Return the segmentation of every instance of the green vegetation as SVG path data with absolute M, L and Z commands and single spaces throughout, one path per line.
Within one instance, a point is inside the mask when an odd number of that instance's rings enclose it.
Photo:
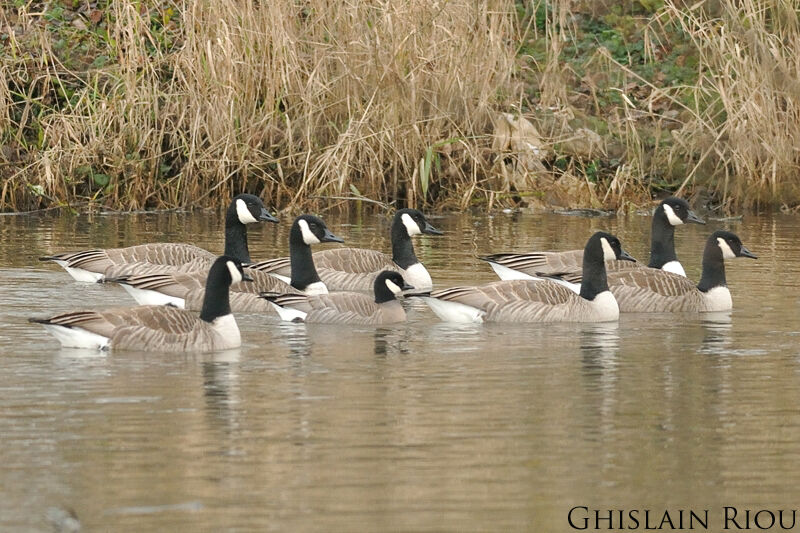
M 725 208 L 799 206 L 800 72 L 800 8 L 780 0 L 623 0 L 501 0 L 481 4 L 466 0 L 359 3 L 315 0 L 260 3 L 127 0 L 91 2 L 78 0 L 44 2 L 13 0 L 0 16 L 0 209 L 25 210 L 62 205 L 105 205 L 120 209 L 224 204 L 231 195 L 246 189 L 281 207 L 349 206 L 341 197 L 362 197 L 389 203 L 460 209 L 511 205 L 620 207 L 643 204 L 660 192 L 679 192 Z

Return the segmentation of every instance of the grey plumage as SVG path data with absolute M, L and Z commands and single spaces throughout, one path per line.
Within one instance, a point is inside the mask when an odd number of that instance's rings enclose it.
M 383 325 L 404 322 L 406 318 L 405 310 L 395 297 L 403 291 L 415 288 L 406 283 L 400 274 L 394 271 L 384 271 L 379 273 L 373 283 L 373 296 L 356 292 L 341 292 L 319 295 L 289 294 L 264 294 L 263 297 L 275 305 L 278 312 L 283 320 L 301 320 L 308 323 L 350 324 L 369 325 Z
M 42 319 L 34 318 L 29 321 L 41 324 L 66 347 L 130 349 L 148 351 L 178 352 L 195 351 L 214 351 L 235 348 L 242 344 L 239 330 L 231 311 L 229 301 L 229 288 L 243 281 L 250 281 L 250 277 L 242 269 L 241 262 L 228 256 L 221 256 L 212 265 L 206 281 L 206 293 L 200 315 L 170 306 L 148 306 L 111 308 L 102 311 L 86 310 L 69 312 Z

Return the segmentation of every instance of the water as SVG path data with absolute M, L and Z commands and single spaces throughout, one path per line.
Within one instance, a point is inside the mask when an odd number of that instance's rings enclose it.
M 74 283 L 61 269 L 35 259 L 55 251 L 182 239 L 216 251 L 222 250 L 221 217 L 204 212 L 195 214 L 0 217 L 0 531 L 49 531 L 53 521 L 65 531 L 77 519 L 86 531 L 453 530 L 568 530 L 567 513 L 576 504 L 599 509 L 709 509 L 710 528 L 721 529 L 722 506 L 791 508 L 800 495 L 800 359 L 798 313 L 799 218 L 776 215 L 678 228 L 678 253 L 690 277 L 698 280 L 703 240 L 716 228 L 732 229 L 760 259 L 727 262 L 735 310 L 728 316 L 627 315 L 613 325 L 505 325 L 457 326 L 442 324 L 423 305 L 410 303 L 409 323 L 387 328 L 280 325 L 252 314 L 238 318 L 245 343 L 240 350 L 221 354 L 157 355 L 124 351 L 107 355 L 64 349 L 25 318 L 69 309 L 132 303 L 120 287 Z M 416 248 L 439 286 L 496 279 L 474 255 L 493 251 L 578 248 L 595 229 L 618 233 L 627 251 L 646 261 L 650 218 L 582 218 L 553 215 L 447 216 L 431 220 L 447 237 L 417 237 Z M 389 250 L 387 221 L 379 217 L 327 217 L 330 228 L 351 245 Z M 253 259 L 284 255 L 289 221 L 250 230 Z

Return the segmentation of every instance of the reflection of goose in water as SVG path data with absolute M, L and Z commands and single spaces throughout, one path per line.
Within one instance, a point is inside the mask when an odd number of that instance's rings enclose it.
M 608 323 L 594 323 L 581 324 L 578 337 L 580 342 L 580 349 L 582 356 L 583 368 L 587 375 L 605 375 L 609 372 L 615 370 L 618 364 L 617 359 L 619 348 L 619 326 L 617 322 Z
M 698 351 L 700 353 L 717 355 L 726 353 L 730 348 L 732 338 L 731 337 L 732 323 L 730 311 L 722 311 L 703 314 L 701 323 L 705 331 L 705 335 L 703 339 L 702 344 Z
M 211 425 L 228 433 L 232 431 L 237 425 L 235 418 L 236 405 L 240 403 L 239 392 L 239 367 L 237 354 L 229 353 L 220 360 L 216 358 L 202 362 L 203 390 L 203 395 L 205 402 L 205 411 Z

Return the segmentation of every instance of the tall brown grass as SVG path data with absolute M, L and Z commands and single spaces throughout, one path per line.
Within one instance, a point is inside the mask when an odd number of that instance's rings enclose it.
M 678 23 L 691 38 L 699 55 L 699 81 L 694 89 L 695 115 L 678 134 L 694 162 L 680 189 L 696 182 L 707 186 L 729 207 L 784 204 L 794 207 L 800 202 L 800 11 L 796 2 L 780 0 L 745 0 L 717 2 L 714 10 L 698 5 L 691 9 L 673 0 L 667 0 L 664 15 Z
M 538 126 L 546 146 L 535 147 L 551 158 L 527 184 L 560 183 L 574 202 L 605 208 L 648 201 L 655 175 L 679 176 L 669 186 L 684 194 L 704 190 L 727 208 L 800 204 L 798 140 L 800 136 L 800 28 L 796 6 L 784 0 L 665 0 L 663 9 L 645 21 L 648 56 L 657 64 L 659 45 L 672 39 L 676 26 L 690 39 L 699 62 L 695 87 L 663 87 L 644 78 L 600 48 L 587 65 L 598 78 L 619 79 L 620 106 L 599 105 L 593 80 L 577 80 L 564 58 L 566 44 L 575 39 L 577 14 L 598 16 L 618 3 L 609 1 L 563 0 L 425 0 L 353 2 L 342 0 L 151 2 L 116 0 L 103 9 L 108 35 L 93 45 L 110 60 L 106 66 L 64 64 L 38 3 L 0 12 L 0 26 L 12 28 L 0 54 L 0 208 L 18 210 L 92 200 L 120 209 L 221 204 L 239 190 L 257 192 L 276 205 L 314 207 L 347 197 L 368 198 L 387 203 L 465 208 L 476 200 L 508 202 L 515 195 L 497 163 L 515 156 L 492 151 L 493 120 L 503 113 L 521 113 Z M 589 87 L 592 111 L 602 119 L 607 140 L 595 147 L 595 135 L 573 125 L 587 111 L 576 105 L 577 81 Z M 520 53 L 528 39 L 546 39 L 546 58 L 532 67 Z M 592 162 L 612 157 L 620 163 L 601 180 L 586 173 Z M 518 7 L 533 12 L 547 4 L 545 31 L 518 16 Z M 537 101 L 530 100 L 521 74 L 527 68 L 537 69 Z M 639 100 L 627 97 L 629 83 L 646 88 L 647 95 Z M 567 169 L 555 167 L 553 160 L 567 156 Z
M 59 68 L 46 32 L 41 30 L 43 86 L 36 88 L 39 95 L 58 90 L 59 82 L 80 79 L 82 85 L 64 108 L 50 111 L 41 122 L 41 153 L 6 181 L 25 181 L 29 187 L 4 190 L 0 203 L 21 208 L 31 192 L 60 203 L 94 193 L 121 208 L 213 204 L 239 190 L 257 190 L 278 205 L 298 204 L 322 196 L 355 196 L 418 204 L 432 197 L 456 199 L 463 206 L 482 184 L 493 109 L 504 107 L 509 94 L 516 39 L 512 1 L 426 0 L 357 2 L 318 0 L 286 2 L 253 2 L 249 0 L 181 2 L 163 4 L 159 14 L 181 18 L 173 49 L 163 45 L 163 26 L 154 23 L 153 9 L 141 9 L 139 1 L 121 0 L 109 3 L 109 38 L 106 52 L 113 60 L 110 67 L 76 74 Z M 9 122 L 7 107 L 17 104 L 0 91 L 0 121 Z M 435 156 L 437 172 L 419 173 L 426 151 Z M 8 65 L 0 69 L 0 76 L 24 74 Z M 29 22 L 38 15 L 21 9 L 20 20 Z M 21 131 L 31 124 L 14 124 Z

